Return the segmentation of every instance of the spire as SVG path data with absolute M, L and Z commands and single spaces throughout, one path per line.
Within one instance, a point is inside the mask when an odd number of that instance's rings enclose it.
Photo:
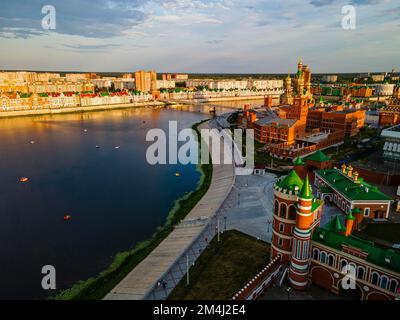
M 297 157 L 294 162 L 295 165 L 300 166 L 305 164 L 303 160 L 299 157 Z
M 332 220 L 331 221 L 328 226 L 329 229 L 336 232 L 341 233 L 346 231 L 346 229 L 342 224 L 340 220 L 339 215 L 338 215 Z
M 305 199 L 309 200 L 313 199 L 313 196 L 311 186 L 310 184 L 308 174 L 306 177 L 305 183 L 304 183 L 299 196 L 301 199 Z

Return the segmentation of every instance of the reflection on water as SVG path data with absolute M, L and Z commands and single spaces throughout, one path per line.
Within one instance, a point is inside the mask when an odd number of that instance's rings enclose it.
M 94 276 L 107 267 L 116 253 L 127 250 L 154 234 L 158 226 L 163 225 L 174 200 L 195 189 L 199 179 L 195 166 L 148 166 L 145 156 L 149 144 L 144 141 L 149 128 L 160 128 L 168 131 L 168 120 L 177 120 L 179 129 L 191 127 L 193 123 L 209 117 L 207 106 L 197 106 L 182 108 L 191 112 L 183 112 L 174 110 L 130 109 L 85 113 L 40 116 L 24 118 L 0 119 L 0 299 L 18 299 L 43 298 L 52 293 L 41 290 L 41 270 L 44 265 L 54 265 L 57 271 L 57 289 L 67 288 L 78 281 Z M 228 106 L 217 113 L 229 112 L 230 108 L 240 107 L 249 102 L 259 106 L 260 100 L 229 103 L 211 103 Z M 22 177 L 29 177 L 29 183 L 23 184 L 18 180 Z M 72 216 L 70 221 L 63 221 L 66 215 Z M 176 172 L 180 172 L 180 178 L 175 177 Z
M 166 110 L 129 109 L 112 111 L 0 120 L 0 298 L 43 298 L 48 294 L 41 289 L 41 270 L 44 265 L 55 265 L 57 272 L 57 288 L 66 288 L 77 281 L 92 277 L 107 267 L 116 253 L 133 247 L 153 234 L 158 226 L 163 225 L 174 200 L 195 189 L 199 179 L 195 166 L 149 166 L 144 155 L 149 144 L 144 141 L 149 128 L 161 128 L 167 131 L 169 120 L 177 120 L 180 128 L 190 127 L 194 123 L 206 118 L 204 114 Z M 24 185 L 18 181 L 22 177 L 29 177 L 30 182 Z M 64 215 L 71 215 L 71 221 L 64 221 Z M 180 172 L 181 176 L 177 179 L 175 172 Z

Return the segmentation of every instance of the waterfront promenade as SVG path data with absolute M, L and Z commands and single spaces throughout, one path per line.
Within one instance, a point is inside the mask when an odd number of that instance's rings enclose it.
M 216 164 L 213 160 L 213 173 L 211 185 L 207 193 L 188 215 L 160 245 L 144 260 L 133 270 L 105 297 L 105 300 L 132 300 L 155 299 L 166 299 L 169 294 L 186 273 L 186 268 L 187 264 L 192 265 L 197 259 L 216 233 L 216 216 L 218 211 L 231 191 L 235 181 L 235 165 Z M 217 121 L 212 120 L 201 125 L 199 129 L 203 129 L 217 126 Z M 223 147 L 219 152 L 223 153 Z

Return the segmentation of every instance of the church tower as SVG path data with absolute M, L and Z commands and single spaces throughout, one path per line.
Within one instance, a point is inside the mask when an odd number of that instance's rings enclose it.
M 293 102 L 293 95 L 292 84 L 292 80 L 290 76 L 290 73 L 288 73 L 288 75 L 284 82 L 284 93 L 282 97 L 281 102 L 282 104 L 286 104 L 291 105 Z

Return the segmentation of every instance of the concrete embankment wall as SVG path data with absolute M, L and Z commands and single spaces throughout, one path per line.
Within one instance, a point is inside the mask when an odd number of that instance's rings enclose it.
M 56 114 L 74 113 L 85 112 L 98 111 L 109 110 L 130 108 L 141 107 L 151 107 L 162 106 L 166 105 L 162 102 L 145 102 L 141 103 L 120 104 L 112 105 L 103 105 L 87 107 L 71 107 L 55 109 L 45 108 L 47 109 L 36 109 L 16 111 L 0 111 L 0 118 L 18 117 L 43 115 Z

